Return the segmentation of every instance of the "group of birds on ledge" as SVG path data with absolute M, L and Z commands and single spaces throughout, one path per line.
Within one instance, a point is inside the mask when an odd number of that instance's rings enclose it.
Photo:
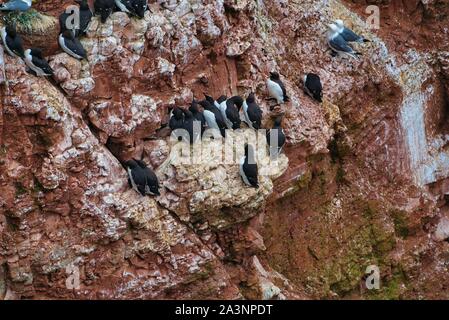
M 261 129 L 263 112 L 257 103 L 254 93 L 250 93 L 246 100 L 239 96 L 228 98 L 224 96 L 215 99 L 205 93 L 205 99 L 201 101 L 193 100 L 189 109 L 176 107 L 171 110 L 169 126 L 172 131 L 182 129 L 188 133 L 191 145 L 200 139 L 207 128 L 217 130 L 225 138 L 225 130 L 235 130 L 240 128 L 242 120 L 246 123 L 249 128 L 256 130 Z M 62 49 L 71 56 L 79 60 L 87 59 L 87 55 L 78 37 L 85 35 L 93 15 L 99 15 L 104 24 L 112 12 L 118 10 L 142 19 L 148 8 L 147 0 L 94 0 L 94 14 L 90 8 L 87 0 L 75 0 L 79 5 L 79 25 L 73 29 L 67 27 L 67 20 L 72 14 L 64 11 L 59 18 L 61 32 L 58 41 Z M 22 40 L 14 25 L 7 25 L 0 30 L 3 43 L 9 55 L 22 58 L 28 67 L 27 71 L 37 76 L 53 76 L 53 70 L 42 55 L 42 51 L 37 48 L 23 49 Z M 147 195 L 160 196 L 160 186 L 157 176 L 142 160 L 132 159 L 124 163 L 129 177 L 129 183 L 132 188 L 143 196 Z M 333 23 L 328 25 L 329 30 L 327 37 L 328 43 L 333 55 L 345 55 L 356 59 L 360 54 L 347 43 L 352 42 L 362 43 L 370 41 L 345 27 L 342 20 L 337 20 Z M 246 144 L 244 157 L 240 160 L 240 174 L 244 183 L 249 186 L 255 188 L 259 188 L 258 175 L 258 168 L 255 157 L 255 153 L 252 145 Z M 280 154 L 286 141 L 282 125 L 282 117 L 276 117 L 272 130 L 268 130 L 266 135 L 267 141 L 271 154 Z M 266 84 L 270 98 L 276 101 L 276 105 L 286 104 L 289 100 L 286 89 L 277 72 L 271 72 Z M 313 73 L 307 73 L 303 79 L 304 92 L 321 103 L 323 95 L 323 89 L 319 76 Z M 0 5 L 0 11 L 26 11 L 30 9 L 32 0 L 12 0 Z M 201 128 L 200 132 L 196 132 L 195 123 Z
M 79 23 L 75 24 L 74 12 L 70 12 L 64 11 L 59 17 L 60 30 L 61 32 L 58 38 L 58 42 L 60 46 L 66 53 L 75 58 L 80 60 L 87 59 L 87 54 L 78 37 L 85 35 L 94 13 L 100 17 L 103 24 L 114 10 L 118 10 L 139 18 L 144 18 L 144 15 L 148 8 L 147 0 L 94 0 L 94 12 L 90 8 L 87 0 L 75 0 L 79 5 Z M 8 25 L 1 28 L 1 37 L 8 53 L 12 56 L 22 58 L 28 67 L 27 71 L 37 76 L 52 76 L 54 72 L 42 54 L 42 50 L 38 48 L 23 49 L 23 42 L 14 25 Z M 32 0 L 11 0 L 8 2 L 0 5 L 0 11 L 17 11 L 21 12 L 28 11 L 32 5 Z M 69 26 L 73 23 L 73 27 Z

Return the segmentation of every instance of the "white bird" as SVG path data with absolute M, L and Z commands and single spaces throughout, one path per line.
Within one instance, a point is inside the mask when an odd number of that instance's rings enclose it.
M 328 44 L 329 46 L 333 51 L 341 56 L 348 56 L 353 58 L 358 59 L 358 56 L 362 54 L 356 51 L 351 47 L 348 44 L 344 38 L 339 34 L 339 30 L 340 30 L 335 24 L 331 24 L 327 27 L 329 27 L 328 36 Z
M 370 40 L 364 38 L 364 37 L 357 34 L 351 30 L 345 27 L 344 22 L 340 19 L 339 19 L 335 21 L 335 25 L 339 28 L 339 33 L 343 38 L 345 41 L 350 42 L 355 42 L 359 43 L 370 42 Z
M 281 104 L 285 103 L 289 101 L 289 97 L 287 95 L 285 86 L 281 80 L 280 81 L 280 77 L 279 73 L 275 72 L 270 72 L 270 77 L 267 81 L 267 88 L 271 98 L 276 99 L 277 103 Z
M 12 0 L 6 3 L 0 4 L 0 11 L 26 11 L 30 9 L 32 5 L 32 0 Z

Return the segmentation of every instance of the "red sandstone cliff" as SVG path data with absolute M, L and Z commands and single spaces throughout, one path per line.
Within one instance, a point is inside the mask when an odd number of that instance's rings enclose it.
M 102 26 L 95 17 L 83 42 L 89 54 L 89 62 L 78 62 L 59 50 L 56 41 L 57 27 L 51 27 L 43 34 L 24 35 L 26 42 L 43 46 L 56 75 L 53 80 L 37 78 L 26 73 L 24 63 L 4 55 L 7 84 L 1 84 L 0 143 L 0 298 L 78 298 L 203 299 L 412 298 L 448 298 L 447 287 L 449 220 L 449 208 L 447 203 L 449 167 L 447 115 L 449 111 L 449 1 L 285 1 L 150 1 L 151 10 L 143 20 L 130 19 L 124 13 L 116 13 Z M 238 165 L 223 164 L 181 165 L 167 161 L 171 146 L 164 126 L 171 105 L 187 106 L 193 96 L 231 94 L 246 95 L 253 90 L 264 110 L 264 126 L 271 126 L 273 116 L 282 112 L 289 143 L 278 167 L 267 168 L 259 190 L 245 188 L 238 175 Z M 373 41 L 359 49 L 365 54 L 360 61 L 331 58 L 323 35 L 329 20 L 344 19 L 350 26 Z M 133 157 L 143 157 L 156 171 L 164 190 L 159 198 L 142 198 L 128 188 L 126 173 L 120 162 Z M 281 70 L 292 102 L 271 112 L 266 99 L 265 79 L 271 70 Z M 319 74 L 325 87 L 325 102 L 321 106 L 302 93 L 301 80 L 305 71 Z M 365 268 L 370 265 L 380 266 L 381 291 L 364 290 Z M 369 30 L 364 22 L 366 4 L 379 4 L 381 15 L 380 30 Z M 57 16 L 64 1 L 39 1 L 35 7 L 46 14 Z M 74 266 L 80 273 L 80 288 L 74 291 L 66 285 Z

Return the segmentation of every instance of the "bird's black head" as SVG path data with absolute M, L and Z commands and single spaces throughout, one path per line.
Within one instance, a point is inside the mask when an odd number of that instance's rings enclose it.
M 101 22 L 104 23 L 105 23 L 107 19 L 112 11 L 112 9 L 100 9 L 99 11 L 101 19 Z
M 274 128 L 280 128 L 282 125 L 282 118 L 284 117 L 280 116 L 276 118 L 274 122 Z
M 238 110 L 240 110 L 242 106 L 244 101 L 242 97 L 238 96 L 235 96 L 232 98 L 235 105 L 237 106 Z
M 145 13 L 145 9 L 140 7 L 137 7 L 135 11 L 137 16 L 142 19 L 144 18 Z
M 143 169 L 146 168 L 147 168 L 147 164 L 142 160 L 139 160 L 134 158 L 133 160 L 137 163 L 139 167 Z
M 126 161 L 125 164 L 126 167 L 131 169 L 135 169 L 139 167 L 138 163 L 133 159 Z
M 189 108 L 190 111 L 194 114 L 198 113 L 199 112 L 198 103 L 195 99 L 193 99 L 190 107 Z
M 255 94 L 252 92 L 251 92 L 248 97 L 247 99 L 247 103 L 254 103 L 255 101 Z
M 75 38 L 72 30 L 66 29 L 68 30 L 65 30 L 62 34 L 64 38 L 72 40 Z
M 183 111 L 178 107 L 174 107 L 173 112 L 174 117 L 178 120 L 181 120 L 183 116 Z
M 43 59 L 42 52 L 43 51 L 39 48 L 31 48 L 30 51 L 31 55 Z
M 147 6 L 147 2 L 145 1 L 134 1 L 133 3 L 133 7 L 136 14 L 139 18 L 144 18 L 145 13 Z
M 76 1 L 80 6 L 80 10 L 90 10 L 89 5 L 87 0 L 76 0 Z
M 223 95 L 221 96 L 217 99 L 218 104 L 219 103 L 220 104 L 225 101 L 227 100 L 227 96 Z
M 159 186 L 157 185 L 151 185 L 150 187 L 149 185 L 150 192 L 157 196 L 160 196 Z
M 187 109 L 182 109 L 182 111 L 184 114 L 185 119 L 189 119 L 193 118 L 193 115 L 191 111 Z
M 206 99 L 206 101 L 207 101 L 211 104 L 213 105 L 215 101 L 216 100 L 212 99 L 214 98 L 204 93 L 204 95 Z
M 11 24 L 12 25 L 7 25 L 5 29 L 6 29 L 6 33 L 11 37 L 14 38 L 17 36 L 17 33 L 15 25 Z
M 213 106 L 212 105 L 209 101 L 205 100 L 203 100 L 198 103 L 205 109 L 209 109 Z
M 278 72 L 270 72 L 270 79 L 273 80 L 279 80 L 280 78 L 280 76 Z

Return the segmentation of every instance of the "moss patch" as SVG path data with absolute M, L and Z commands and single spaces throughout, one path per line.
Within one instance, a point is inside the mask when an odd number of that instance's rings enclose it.
M 31 9 L 24 12 L 19 12 L 15 11 L 4 14 L 1 19 L 4 25 L 16 25 L 16 27 L 19 32 L 30 33 L 44 34 L 50 28 L 56 26 L 56 21 L 54 17 L 47 16 L 42 14 L 35 9 Z
M 18 197 L 27 193 L 27 190 L 26 189 L 21 182 L 16 182 L 14 183 L 16 192 L 16 197 Z
M 408 226 L 409 223 L 407 214 L 405 212 L 397 210 L 395 210 L 391 212 L 391 217 L 392 215 L 396 235 L 404 239 L 408 237 L 409 236 L 411 232 Z

